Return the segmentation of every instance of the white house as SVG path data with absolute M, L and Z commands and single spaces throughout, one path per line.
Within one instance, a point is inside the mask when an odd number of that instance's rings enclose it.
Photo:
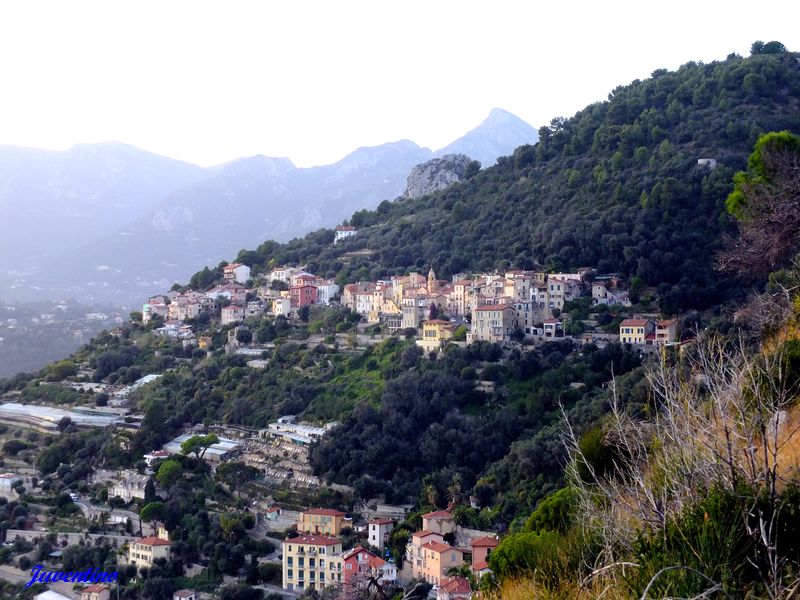
M 227 281 L 242 284 L 246 283 L 250 278 L 251 268 L 245 265 L 240 263 L 233 263 L 224 267 L 223 272 L 224 279 Z
M 329 279 L 325 281 L 321 282 L 317 285 L 317 304 L 326 305 L 330 304 L 331 300 L 338 294 L 340 287 Z
M 338 243 L 338 242 L 356 234 L 356 228 L 352 226 L 337 226 L 335 231 L 335 235 L 334 244 Z
M 272 309 L 273 313 L 276 317 L 281 315 L 288 316 L 291 312 L 291 300 L 288 298 L 278 298 L 273 301 Z

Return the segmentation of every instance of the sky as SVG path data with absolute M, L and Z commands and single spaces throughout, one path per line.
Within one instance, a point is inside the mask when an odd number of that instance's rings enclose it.
M 753 40 L 781 40 L 789 50 L 800 51 L 800 3 L 781 0 L 766 3 L 702 1 L 644 2 L 458 0 L 351 1 L 123 0 L 80 1 L 9 0 L 0 4 L 0 143 L 62 150 L 76 144 L 118 140 L 160 154 L 206 166 L 257 154 L 290 157 L 298 167 L 332 163 L 357 148 L 406 138 L 433 149 L 441 148 L 479 124 L 494 106 L 506 109 L 538 128 L 557 116 L 570 116 L 588 104 L 605 99 L 614 87 L 647 77 L 656 68 L 674 69 L 687 62 L 723 60 L 731 51 L 746 56 Z

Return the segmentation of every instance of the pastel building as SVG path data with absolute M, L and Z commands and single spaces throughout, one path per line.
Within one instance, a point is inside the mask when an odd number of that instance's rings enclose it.
M 336 509 L 315 508 L 300 513 L 298 517 L 297 528 L 299 532 L 327 536 L 340 536 L 345 519 L 345 513 Z
M 294 591 L 302 591 L 306 589 L 321 589 L 327 586 L 341 584 L 343 580 L 342 541 L 331 536 L 308 535 L 289 539 L 282 541 L 283 589 Z
M 394 527 L 394 522 L 392 519 L 382 518 L 373 519 L 368 522 L 368 541 L 370 545 L 376 547 L 382 552 L 387 544 L 389 536 Z

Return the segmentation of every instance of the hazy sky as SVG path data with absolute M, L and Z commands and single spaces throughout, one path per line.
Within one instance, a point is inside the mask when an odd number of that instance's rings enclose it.
M 257 1 L 59 1 L 12 0 L 0 3 L 0 143 L 62 149 L 79 142 L 117 140 L 204 166 L 254 154 L 288 156 L 300 166 L 334 162 L 357 147 L 408 138 L 431 148 L 441 147 L 481 122 L 492 107 L 504 107 L 538 128 L 556 116 L 570 116 L 592 101 L 603 100 L 615 86 L 648 76 L 655 68 L 675 68 L 690 60 L 707 62 L 725 58 L 731 51 L 747 56 L 752 40 L 780 40 L 791 50 L 800 50 L 800 3 L 791 1 L 749 2 L 684 1 L 654 2 L 414 1 Z

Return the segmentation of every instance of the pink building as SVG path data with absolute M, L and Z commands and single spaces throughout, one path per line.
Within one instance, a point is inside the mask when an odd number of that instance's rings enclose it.
M 316 303 L 317 293 L 317 288 L 312 285 L 297 285 L 290 287 L 291 304 L 293 308 L 297 308 L 312 305 Z

